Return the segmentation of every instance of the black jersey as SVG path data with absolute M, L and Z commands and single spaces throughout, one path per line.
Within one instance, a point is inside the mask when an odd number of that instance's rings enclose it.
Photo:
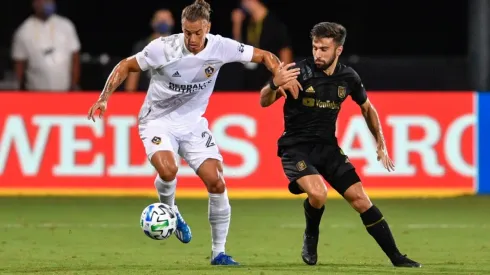
M 343 102 L 350 95 L 357 104 L 361 105 L 367 101 L 367 95 L 359 76 L 351 67 L 338 63 L 333 74 L 329 76 L 316 67 L 313 58 L 308 58 L 297 63 L 296 67 L 300 67 L 300 73 L 298 80 L 303 88 L 296 100 L 290 95 L 286 98 L 283 110 L 284 114 L 285 130 L 278 142 L 278 146 L 288 146 L 300 143 L 317 143 L 337 145 L 337 139 L 335 135 L 337 118 Z

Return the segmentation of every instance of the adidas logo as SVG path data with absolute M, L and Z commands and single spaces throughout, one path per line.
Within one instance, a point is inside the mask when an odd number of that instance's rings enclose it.
M 181 77 L 181 76 L 177 70 L 172 76 L 173 77 Z
M 312 86 L 311 86 L 307 88 L 306 91 L 308 93 L 315 93 L 315 91 Z

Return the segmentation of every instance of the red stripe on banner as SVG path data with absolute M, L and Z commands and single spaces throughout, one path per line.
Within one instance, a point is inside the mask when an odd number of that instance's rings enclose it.
M 95 194 L 121 190 L 147 190 L 153 192 L 154 170 L 148 162 L 137 131 L 137 116 L 145 94 L 116 94 L 112 96 L 104 120 L 95 122 L 87 120 L 87 111 L 98 95 L 91 93 L 1 93 L 0 98 L 0 190 L 0 194 L 15 193 L 21 190 L 45 190 L 45 194 L 56 194 L 60 190 L 84 190 Z M 472 92 L 372 92 L 369 96 L 379 113 L 389 151 L 396 165 L 396 172 L 386 173 L 376 160 L 375 145 L 358 107 L 350 100 L 343 104 L 338 123 L 338 136 L 340 145 L 356 167 L 367 190 L 414 190 L 432 192 L 436 190 L 459 190 L 463 193 L 474 192 L 475 166 L 473 145 L 475 117 Z M 283 130 L 282 100 L 268 108 L 260 108 L 258 93 L 216 93 L 212 97 L 205 115 L 225 160 L 225 175 L 230 193 L 235 189 L 269 193 L 274 192 L 285 193 L 287 182 L 278 157 L 276 143 Z M 184 162 L 179 169 L 178 182 L 179 190 L 194 190 L 204 187 L 193 171 Z

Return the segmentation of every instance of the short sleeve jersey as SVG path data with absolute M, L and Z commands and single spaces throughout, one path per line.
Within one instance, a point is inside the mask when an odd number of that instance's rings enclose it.
M 296 66 L 300 68 L 300 73 L 298 80 L 303 88 L 299 95 L 298 99 L 288 96 L 283 107 L 285 127 L 285 131 L 278 141 L 278 146 L 288 146 L 300 143 L 317 143 L 337 145 L 336 132 L 336 124 L 341 105 L 349 95 L 359 106 L 365 103 L 367 99 L 366 91 L 359 76 L 351 67 L 338 63 L 333 74 L 329 75 L 325 74 L 321 69 L 317 68 L 312 57 L 299 62 Z
M 196 122 L 201 118 L 205 111 L 214 88 L 219 70 L 224 64 L 234 62 L 251 62 L 253 54 L 253 47 L 219 35 L 207 34 L 205 48 L 197 54 L 193 54 L 186 49 L 184 42 L 184 34 L 180 33 L 165 37 L 161 37 L 152 41 L 140 52 L 136 54 L 136 60 L 143 71 L 151 70 L 151 79 L 147 94 L 139 115 L 140 124 L 163 117 L 178 124 L 191 124 Z

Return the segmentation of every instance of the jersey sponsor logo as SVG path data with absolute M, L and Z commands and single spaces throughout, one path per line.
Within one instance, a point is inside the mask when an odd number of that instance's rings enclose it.
M 174 71 L 176 72 L 171 76 L 174 77 L 181 77 L 180 73 L 178 71 Z
M 200 91 L 205 89 L 208 85 L 212 83 L 212 80 L 208 80 L 208 81 L 200 83 L 192 84 L 177 84 L 170 82 L 168 87 L 170 90 L 184 94 L 188 94 Z
M 343 99 L 344 98 L 346 97 L 346 87 L 342 86 L 338 86 L 338 94 L 339 98 Z
M 340 109 L 340 103 L 335 102 L 330 100 L 324 101 L 317 99 L 306 97 L 305 96 L 302 100 L 302 104 L 307 107 L 315 107 L 323 109 L 326 108 L 334 110 L 336 110 Z
M 214 73 L 215 69 L 214 67 L 210 66 L 209 66 L 205 68 L 204 71 L 206 75 L 208 78 Z

